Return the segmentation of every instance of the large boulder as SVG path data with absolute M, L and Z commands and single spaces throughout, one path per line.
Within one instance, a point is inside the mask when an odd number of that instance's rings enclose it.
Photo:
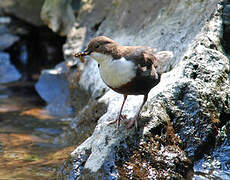
M 91 37 L 98 35 L 106 35 L 124 45 L 144 45 L 155 47 L 159 50 L 171 50 L 174 54 L 174 58 L 166 69 L 172 70 L 162 76 L 161 82 L 150 91 L 148 101 L 144 107 L 138 122 L 139 129 L 126 130 L 123 122 L 119 130 L 112 125 L 108 127 L 107 122 L 117 117 L 122 100 L 122 96 L 108 89 L 101 80 L 95 61 L 89 59 L 83 68 L 79 61 L 77 65 L 78 80 L 75 86 L 80 86 L 82 90 L 85 90 L 94 101 L 95 106 L 85 105 L 88 112 L 98 111 L 95 107 L 99 104 L 103 104 L 107 107 L 105 113 L 100 117 L 92 134 L 85 132 L 87 139 L 72 152 L 72 159 L 63 167 L 70 167 L 61 169 L 59 176 L 64 178 L 101 179 L 116 179 L 120 177 L 130 179 L 164 179 L 168 178 L 173 179 L 191 178 L 191 174 L 194 162 L 200 159 L 214 147 L 219 128 L 223 127 L 229 120 L 230 107 L 229 66 L 229 60 L 225 53 L 224 35 L 222 29 L 222 20 L 224 1 L 213 0 L 193 1 L 189 2 L 181 0 L 177 1 L 170 0 L 160 1 L 122 1 L 118 0 L 109 2 L 101 0 L 94 0 L 84 4 L 78 17 L 78 24 L 70 31 L 64 50 L 67 58 L 71 58 L 71 52 L 84 48 Z M 77 133 L 81 134 L 82 127 L 93 124 L 99 116 L 82 116 L 85 111 L 80 110 L 73 123 Z M 126 102 L 123 113 L 129 118 L 133 117 L 143 97 L 131 96 Z M 86 123 L 82 124 L 82 118 Z

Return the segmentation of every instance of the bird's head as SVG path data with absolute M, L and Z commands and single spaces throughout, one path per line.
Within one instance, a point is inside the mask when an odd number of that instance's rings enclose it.
M 100 36 L 93 38 L 89 43 L 87 47 L 84 52 L 85 52 L 89 55 L 94 52 L 106 54 L 110 53 L 110 49 L 117 45 L 117 43 L 113 40 L 107 37 L 103 36 Z
M 119 45 L 113 40 L 107 37 L 103 36 L 100 36 L 93 38 L 89 43 L 86 49 L 82 52 L 73 55 L 76 57 L 81 57 L 89 55 L 90 56 L 100 63 L 100 62 L 109 58 L 114 51 L 116 51 L 116 50 Z

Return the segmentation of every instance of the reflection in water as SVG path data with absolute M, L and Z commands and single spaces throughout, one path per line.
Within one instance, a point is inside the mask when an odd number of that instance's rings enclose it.
M 35 108 L 31 108 L 33 109 L 26 110 L 21 112 L 20 114 L 21 116 L 28 115 L 26 116 L 31 116 L 41 119 L 45 119 L 43 120 L 48 119 L 54 119 L 54 117 L 49 114 L 45 109 Z
M 36 93 L 32 82 L 15 82 L 14 83 L 2 84 L 0 86 L 0 154 L 1 157 L 0 162 L 0 179 L 56 179 L 56 174 L 63 163 L 68 157 L 75 147 L 71 138 L 74 138 L 74 134 L 69 129 L 69 119 L 65 117 L 55 117 L 50 115 L 44 108 L 45 104 Z

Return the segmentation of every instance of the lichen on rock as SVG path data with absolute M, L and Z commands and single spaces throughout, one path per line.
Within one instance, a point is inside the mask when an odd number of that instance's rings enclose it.
M 66 35 L 69 31 L 73 25 L 75 20 L 74 13 L 71 6 L 71 1 L 69 0 L 45 0 L 45 1 L 42 7 L 41 14 L 41 18 L 48 26 L 51 29 L 55 32 L 61 35 Z

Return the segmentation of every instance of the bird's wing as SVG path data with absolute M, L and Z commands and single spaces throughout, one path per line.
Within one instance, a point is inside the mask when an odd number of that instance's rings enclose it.
M 126 51 L 123 53 L 123 57 L 128 60 L 133 62 L 137 65 L 144 67 L 144 66 L 149 67 L 154 63 L 155 59 L 154 53 L 156 53 L 156 50 L 148 47 L 138 46 L 129 46 Z
M 154 53 L 156 53 L 156 51 L 157 50 L 146 47 L 136 46 L 137 47 L 133 46 L 134 47 L 129 47 L 126 52 L 125 52 L 123 57 L 127 60 L 130 61 L 132 61 L 135 65 L 136 63 L 137 71 L 139 72 L 143 72 L 140 74 L 148 76 L 150 76 L 148 75 L 155 76 L 155 79 L 158 79 L 158 76 L 157 71 L 155 65 L 157 64 L 157 60 L 155 56 L 154 57 Z
M 137 65 L 142 71 L 146 71 L 147 70 L 151 72 L 151 75 L 155 75 L 156 79 L 157 78 L 157 74 L 161 75 L 164 71 L 164 68 L 167 64 L 172 58 L 173 57 L 173 53 L 170 51 L 162 51 L 156 52 L 156 49 L 152 49 L 148 47 L 136 46 L 132 46 L 134 47 L 129 47 L 127 51 L 123 54 L 125 59 L 131 61 Z
M 159 74 L 162 74 L 163 73 L 166 66 L 173 57 L 173 53 L 170 51 L 160 51 L 156 53 L 154 53 L 154 57 L 155 56 L 157 60 L 156 62 L 157 62 L 155 66 L 156 70 Z

